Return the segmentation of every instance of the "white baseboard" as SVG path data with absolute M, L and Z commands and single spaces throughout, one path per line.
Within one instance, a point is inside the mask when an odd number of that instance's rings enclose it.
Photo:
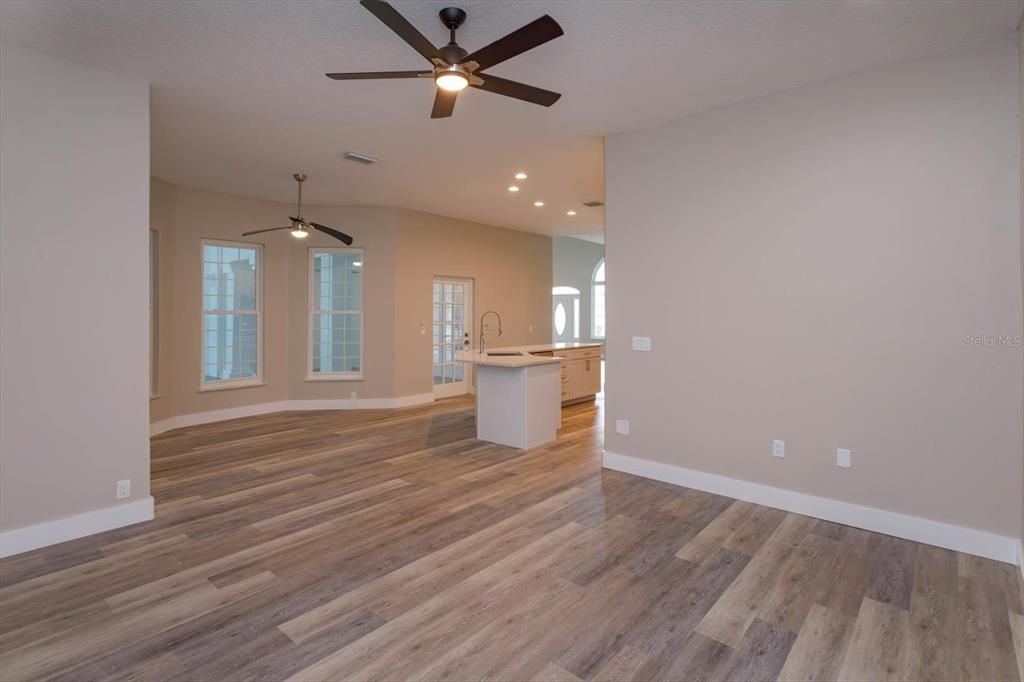
M 17 554 L 129 525 L 154 519 L 154 500 L 150 495 L 145 498 L 109 507 L 26 527 L 11 530 L 0 533 L 0 558 Z
M 686 487 L 692 488 L 834 522 L 1013 564 L 1020 564 L 1020 540 L 984 531 L 793 491 L 605 451 L 603 457 L 603 467 Z
M 151 423 L 149 435 L 154 436 L 173 429 L 226 420 L 284 411 L 313 410 L 393 409 L 425 404 L 433 402 L 433 394 L 429 393 L 393 398 L 299 400 L 277 401 L 179 416 Z

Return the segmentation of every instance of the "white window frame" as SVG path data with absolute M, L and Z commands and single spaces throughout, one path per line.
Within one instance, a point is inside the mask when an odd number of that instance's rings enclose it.
M 306 381 L 359 381 L 364 379 L 365 357 L 365 309 L 366 265 L 365 250 L 361 248 L 335 247 L 309 247 L 307 251 L 307 299 L 306 352 L 307 356 Z M 322 310 L 314 307 L 314 256 L 318 253 L 339 253 L 358 254 L 363 273 L 360 290 L 358 318 L 360 331 L 359 344 L 359 372 L 313 372 L 313 324 L 315 315 L 321 314 L 340 313 L 352 314 L 356 311 L 334 311 Z
M 200 264 L 199 311 L 199 350 L 200 392 L 216 391 L 266 385 L 263 377 L 264 365 L 263 287 L 264 283 L 264 245 L 259 243 L 212 239 L 201 239 L 199 254 Z M 257 321 L 257 373 L 255 377 L 235 379 L 207 380 L 205 375 L 204 350 L 204 314 L 230 314 L 238 311 L 219 310 L 209 311 L 204 309 L 203 295 L 204 259 L 204 248 L 208 246 L 251 248 L 256 249 L 256 277 L 255 294 L 256 300 L 255 309 Z
M 590 330 L 592 339 L 597 339 L 604 340 L 606 336 L 606 328 L 604 334 L 598 335 L 596 331 L 596 287 L 599 285 L 604 287 L 604 295 L 605 309 L 604 313 L 605 321 L 605 326 L 607 326 L 607 295 L 606 280 L 607 278 L 605 270 L 605 281 L 599 282 L 596 281 L 596 275 L 601 266 L 605 264 L 605 258 L 601 258 L 595 266 L 592 272 L 591 279 L 591 306 L 591 321 Z

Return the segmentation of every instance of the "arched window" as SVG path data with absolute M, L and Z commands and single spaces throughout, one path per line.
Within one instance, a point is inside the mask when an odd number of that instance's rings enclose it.
M 552 290 L 553 320 L 553 341 L 566 341 L 579 340 L 580 334 L 580 291 L 574 287 L 564 286 L 555 286 Z
M 605 318 L 605 260 L 602 258 L 594 269 L 592 280 L 592 314 L 591 318 L 592 322 L 591 336 L 595 339 L 604 339 L 606 331 Z

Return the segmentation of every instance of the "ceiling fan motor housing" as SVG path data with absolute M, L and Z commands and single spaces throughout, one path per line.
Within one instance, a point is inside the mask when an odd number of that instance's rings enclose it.
M 447 7 L 439 11 L 439 16 L 443 24 L 448 28 L 453 30 L 459 28 L 465 22 L 467 15 L 465 11 L 460 8 L 454 7 Z

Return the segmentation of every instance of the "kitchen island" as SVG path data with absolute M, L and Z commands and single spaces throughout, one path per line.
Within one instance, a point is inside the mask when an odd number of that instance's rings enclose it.
M 457 354 L 455 360 L 476 366 L 476 411 L 477 435 L 479 439 L 523 449 L 529 449 L 555 440 L 561 421 L 561 405 L 590 397 L 600 391 L 600 344 L 544 344 L 537 345 L 491 348 L 484 352 L 466 351 Z M 589 396 L 584 392 L 591 389 Z

